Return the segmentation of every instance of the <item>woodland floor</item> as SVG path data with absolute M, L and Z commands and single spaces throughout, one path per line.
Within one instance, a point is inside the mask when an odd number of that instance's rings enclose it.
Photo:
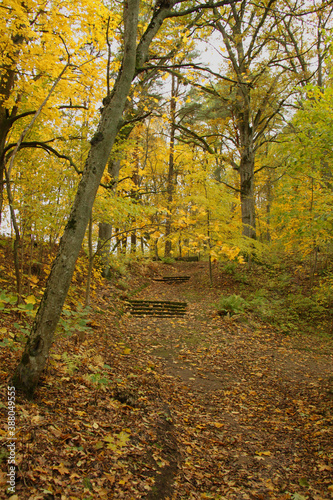
M 15 499 L 47 500 L 92 499 L 201 499 L 316 500 L 333 498 L 333 355 L 333 339 L 328 336 L 310 335 L 301 331 L 288 335 L 248 314 L 222 318 L 216 312 L 216 302 L 221 293 L 231 294 L 237 292 L 237 287 L 230 276 L 215 271 L 213 289 L 209 285 L 207 263 L 153 264 L 144 275 L 136 274 L 122 291 L 106 283 L 96 294 L 90 332 L 84 338 L 74 335 L 55 344 L 44 377 L 32 403 L 18 395 L 16 458 L 18 466 Z M 120 313 L 125 295 L 133 298 L 188 301 L 188 313 L 182 318 L 140 318 Z M 7 379 L 20 356 L 20 350 L 1 349 L 2 417 L 6 421 Z M 8 468 L 5 454 L 6 427 L 2 426 L 1 498 L 11 498 L 4 492 Z M 153 281 L 153 277 L 172 274 L 192 276 L 187 283 L 169 284 Z M 0 328 L 8 325 L 8 317 L 1 315 Z

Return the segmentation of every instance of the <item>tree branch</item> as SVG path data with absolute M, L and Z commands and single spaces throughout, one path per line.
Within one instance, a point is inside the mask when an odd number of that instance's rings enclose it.
M 28 142 L 22 142 L 19 146 L 18 150 L 26 148 L 31 148 L 42 149 L 49 153 L 51 153 L 60 159 L 64 159 L 68 161 L 78 174 L 82 174 L 84 172 L 78 169 L 78 168 L 71 158 L 68 156 L 58 152 L 58 151 L 44 142 L 36 141 L 30 141 Z M 9 144 L 5 149 L 4 154 L 5 154 L 18 144 Z M 7 155 L 8 158 L 12 156 L 13 152 Z

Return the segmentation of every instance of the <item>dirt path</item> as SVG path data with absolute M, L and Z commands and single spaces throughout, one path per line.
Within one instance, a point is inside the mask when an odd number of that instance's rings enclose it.
M 214 304 L 223 288 L 210 289 L 207 282 L 207 272 L 204 264 L 179 264 L 167 269 L 168 274 L 190 274 L 190 282 L 173 285 L 154 283 L 134 298 L 164 300 L 187 300 L 189 313 L 183 318 L 127 318 L 123 325 L 127 338 L 135 339 L 133 348 L 149 356 L 152 370 L 159 382 L 159 395 L 168 413 L 160 430 L 161 457 L 166 462 L 158 472 L 154 490 L 146 498 L 283 499 L 328 499 L 333 497 L 332 458 L 332 397 L 329 391 L 333 365 L 327 342 L 298 335 L 291 337 L 280 334 L 252 318 L 222 318 L 216 315 Z M 166 430 L 168 420 L 171 427 Z
M 89 330 L 83 340 L 77 335 L 63 336 L 54 344 L 47 367 L 32 403 L 18 395 L 16 402 L 17 424 L 16 457 L 17 461 L 16 498 L 23 500 L 203 500 L 324 500 L 333 498 L 332 396 L 333 340 L 301 334 L 288 336 L 261 322 L 253 314 L 223 319 L 216 314 L 216 302 L 222 293 L 229 295 L 237 292 L 235 281 L 215 269 L 214 288 L 210 288 L 206 263 L 181 263 L 172 266 L 139 265 L 131 280 L 107 283 L 97 291 Z M 125 294 L 132 298 L 187 301 L 188 313 L 180 318 L 135 317 L 125 312 Z M 7 396 L 7 380 L 18 360 L 19 351 L 3 348 L 0 391 L 3 402 Z M 0 498 L 6 499 L 7 463 L 6 432 L 3 428 L 0 450 Z M 161 275 L 182 274 L 192 276 L 188 282 L 171 285 L 154 281 L 158 270 Z M 0 417 L 6 422 L 6 405 L 0 406 Z

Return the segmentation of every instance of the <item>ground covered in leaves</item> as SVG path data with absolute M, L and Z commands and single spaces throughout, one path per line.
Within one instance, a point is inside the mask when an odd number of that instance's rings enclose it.
M 209 284 L 207 263 L 198 263 L 152 264 L 136 270 L 129 279 L 105 284 L 96 291 L 88 332 L 72 330 L 67 337 L 60 336 L 55 344 L 43 378 L 32 403 L 16 395 L 16 457 L 17 469 L 15 499 L 74 499 L 216 499 L 241 500 L 245 499 L 316 500 L 333 498 L 333 409 L 333 343 L 331 337 L 295 331 L 290 334 L 263 321 L 250 312 L 223 317 L 217 314 L 216 304 L 221 293 L 237 293 L 237 283 L 220 269 L 214 269 L 214 287 Z M 187 315 L 179 318 L 135 317 L 125 312 L 128 298 L 187 301 Z M 22 351 L 7 347 L 1 351 L 1 421 L 6 422 L 7 381 Z M 7 430 L 4 424 L 1 430 L 1 451 L 0 498 L 12 498 L 5 493 L 8 468 L 6 450 Z M 190 280 L 184 283 L 168 284 L 153 279 L 164 275 L 190 275 Z M 8 327 L 11 315 L 1 314 L 0 329 Z

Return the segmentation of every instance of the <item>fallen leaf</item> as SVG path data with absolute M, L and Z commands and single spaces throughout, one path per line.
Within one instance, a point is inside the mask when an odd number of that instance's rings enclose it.
M 29 296 L 25 298 L 25 302 L 28 304 L 35 304 L 37 302 L 36 298 L 32 295 Z
M 69 470 L 65 467 L 64 466 L 62 462 L 59 466 L 52 466 L 53 470 L 57 470 L 61 475 L 65 474 L 69 474 Z
M 298 480 L 300 486 L 308 488 L 309 486 L 309 484 L 306 478 L 300 478 L 299 481 Z

